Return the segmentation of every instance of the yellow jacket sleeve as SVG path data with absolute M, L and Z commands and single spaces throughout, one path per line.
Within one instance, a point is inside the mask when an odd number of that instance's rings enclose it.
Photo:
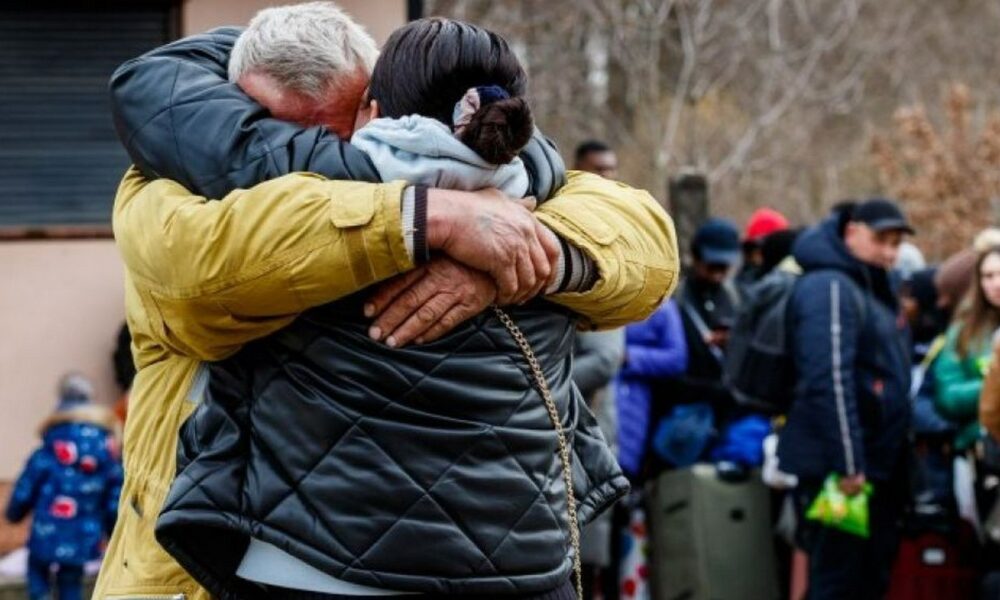
M 539 220 L 568 242 L 585 252 L 595 263 L 599 272 L 598 282 L 588 292 L 555 294 L 548 299 L 567 307 L 582 315 L 591 327 L 600 329 L 617 327 L 644 319 L 654 312 L 676 287 L 680 268 L 676 236 L 672 220 L 663 208 L 646 192 L 587 173 L 570 172 L 567 177 L 567 184 L 551 199 L 540 206 L 535 213 Z
M 218 360 L 236 352 L 243 344 L 281 329 L 303 311 L 347 295 L 414 267 L 405 247 L 399 212 L 403 183 L 379 184 L 333 181 L 307 173 L 290 174 L 244 190 L 238 190 L 215 202 L 195 195 L 170 180 L 147 181 L 134 167 L 127 173 L 118 190 L 112 221 L 117 243 L 151 331 L 171 351 L 205 360 Z

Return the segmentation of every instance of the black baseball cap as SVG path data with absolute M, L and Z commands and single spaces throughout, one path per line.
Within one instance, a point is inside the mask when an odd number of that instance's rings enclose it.
M 719 264 L 731 266 L 739 260 L 741 247 L 739 233 L 735 225 L 725 219 L 712 218 L 705 222 L 696 232 L 692 240 L 692 249 L 695 256 L 703 262 L 710 264 Z
M 879 232 L 890 231 L 901 231 L 912 235 L 916 233 L 897 204 L 890 200 L 883 198 L 874 198 L 856 205 L 851 212 L 851 221 L 863 223 L 872 229 Z

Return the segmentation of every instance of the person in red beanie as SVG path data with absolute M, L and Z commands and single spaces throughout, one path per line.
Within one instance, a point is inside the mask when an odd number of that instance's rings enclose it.
M 747 224 L 742 241 L 743 260 L 742 267 L 734 280 L 741 297 L 746 297 L 747 289 L 762 276 L 761 267 L 764 261 L 762 249 L 764 238 L 774 233 L 789 229 L 789 223 L 786 217 L 776 210 L 769 208 L 760 208 L 752 214 Z

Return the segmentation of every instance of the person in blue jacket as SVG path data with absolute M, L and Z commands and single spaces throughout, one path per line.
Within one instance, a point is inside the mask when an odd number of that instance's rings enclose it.
M 55 571 L 59 600 L 76 600 L 81 598 L 84 563 L 100 558 L 102 540 L 111 530 L 116 519 L 122 475 L 115 436 L 116 422 L 111 411 L 91 403 L 92 391 L 90 383 L 81 375 L 71 374 L 62 378 L 58 408 L 41 425 L 43 443 L 31 456 L 16 483 L 6 511 L 6 519 L 17 523 L 33 512 L 33 521 L 29 538 L 28 590 L 31 600 L 51 598 L 51 573 Z
M 655 385 L 666 378 L 679 376 L 686 371 L 688 363 L 688 352 L 680 312 L 672 299 L 664 304 L 644 322 L 630 325 L 626 328 L 626 348 L 624 361 L 616 383 L 616 399 L 618 407 L 618 431 L 619 461 L 624 472 L 632 479 L 640 475 L 646 450 Z
M 778 454 L 782 470 L 799 476 L 799 505 L 808 508 L 828 474 L 841 475 L 840 486 L 845 495 L 858 495 L 869 481 L 875 490 L 869 499 L 870 538 L 864 538 L 805 521 L 799 538 L 810 557 L 809 599 L 874 599 L 884 597 L 898 543 L 897 523 L 906 495 L 905 450 L 911 411 L 909 398 L 911 363 L 908 331 L 890 273 L 905 235 L 913 231 L 900 209 L 891 200 L 875 199 L 845 209 L 800 236 L 792 252 L 803 271 L 790 300 L 791 351 L 797 378 L 793 402 L 780 437 Z

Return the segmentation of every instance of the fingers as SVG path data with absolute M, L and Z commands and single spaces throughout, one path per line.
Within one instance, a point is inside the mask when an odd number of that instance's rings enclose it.
M 423 267 L 411 271 L 403 275 L 396 277 L 385 282 L 378 286 L 376 290 L 365 304 L 364 309 L 365 317 L 372 318 L 381 314 L 389 304 L 393 302 L 397 296 L 405 290 L 413 283 L 422 277 L 427 270 Z
M 441 293 L 432 297 L 414 312 L 398 327 L 393 330 L 386 339 L 386 345 L 396 348 L 404 346 L 423 334 L 437 324 L 441 326 L 444 331 L 449 331 L 458 323 L 452 321 L 451 311 L 457 302 L 457 297 L 452 294 Z M 448 316 L 447 322 L 442 322 L 446 315 Z
M 415 281 L 394 295 L 388 306 L 380 313 L 369 330 L 369 335 L 372 339 L 379 340 L 385 339 L 390 346 L 388 335 L 393 332 L 415 312 L 419 310 L 425 303 L 437 294 L 439 288 L 435 279 L 421 276 L 421 278 Z
M 507 261 L 491 272 L 498 289 L 498 302 L 502 305 L 510 304 L 516 296 L 518 289 L 519 281 L 519 277 L 516 265 L 517 258 L 512 259 L 514 260 Z
M 541 222 L 537 222 L 538 234 L 547 258 L 551 269 L 551 273 L 550 277 L 554 275 L 558 268 L 558 263 L 562 257 L 562 246 L 557 235 Z
M 512 199 L 517 203 L 524 207 L 529 211 L 534 211 L 537 207 L 537 199 L 533 196 L 522 198 L 518 198 Z
M 526 244 L 522 245 L 517 254 L 516 268 L 517 274 L 517 292 L 513 297 L 511 303 L 519 304 L 527 300 L 532 290 L 535 286 L 537 279 L 531 255 L 531 243 L 529 239 Z
M 552 272 L 552 266 L 546 254 L 546 248 L 542 243 L 543 236 L 548 234 L 547 230 L 541 227 L 538 221 L 531 214 L 524 214 L 525 220 L 521 222 L 521 230 L 522 238 L 518 250 L 517 262 L 518 276 L 518 290 L 516 295 L 511 299 L 511 303 L 522 304 L 536 297 L 545 287 L 548 283 Z
M 436 340 L 448 333 L 460 324 L 482 312 L 489 303 L 479 306 L 475 306 L 459 303 L 453 306 L 425 331 L 415 337 L 416 343 L 421 344 L 428 343 Z
M 546 232 L 540 224 L 536 224 L 535 231 L 536 243 L 532 244 L 530 248 L 532 262 L 534 267 L 536 278 L 536 284 L 530 291 L 528 295 L 527 300 L 533 299 L 541 293 L 548 285 L 552 276 L 553 270 L 553 263 L 549 258 L 548 253 L 543 241 L 546 237 Z
M 480 313 L 494 302 L 497 293 L 495 283 L 489 275 L 467 267 L 447 258 L 437 258 L 428 265 L 426 275 L 411 286 L 413 293 L 408 290 L 399 295 L 395 303 L 406 303 L 399 313 L 395 313 L 392 306 L 384 312 L 390 313 L 406 315 L 396 323 L 381 325 L 388 346 L 400 347 L 415 340 L 420 343 L 438 339 L 466 320 Z M 419 302 L 412 311 L 413 302 Z

